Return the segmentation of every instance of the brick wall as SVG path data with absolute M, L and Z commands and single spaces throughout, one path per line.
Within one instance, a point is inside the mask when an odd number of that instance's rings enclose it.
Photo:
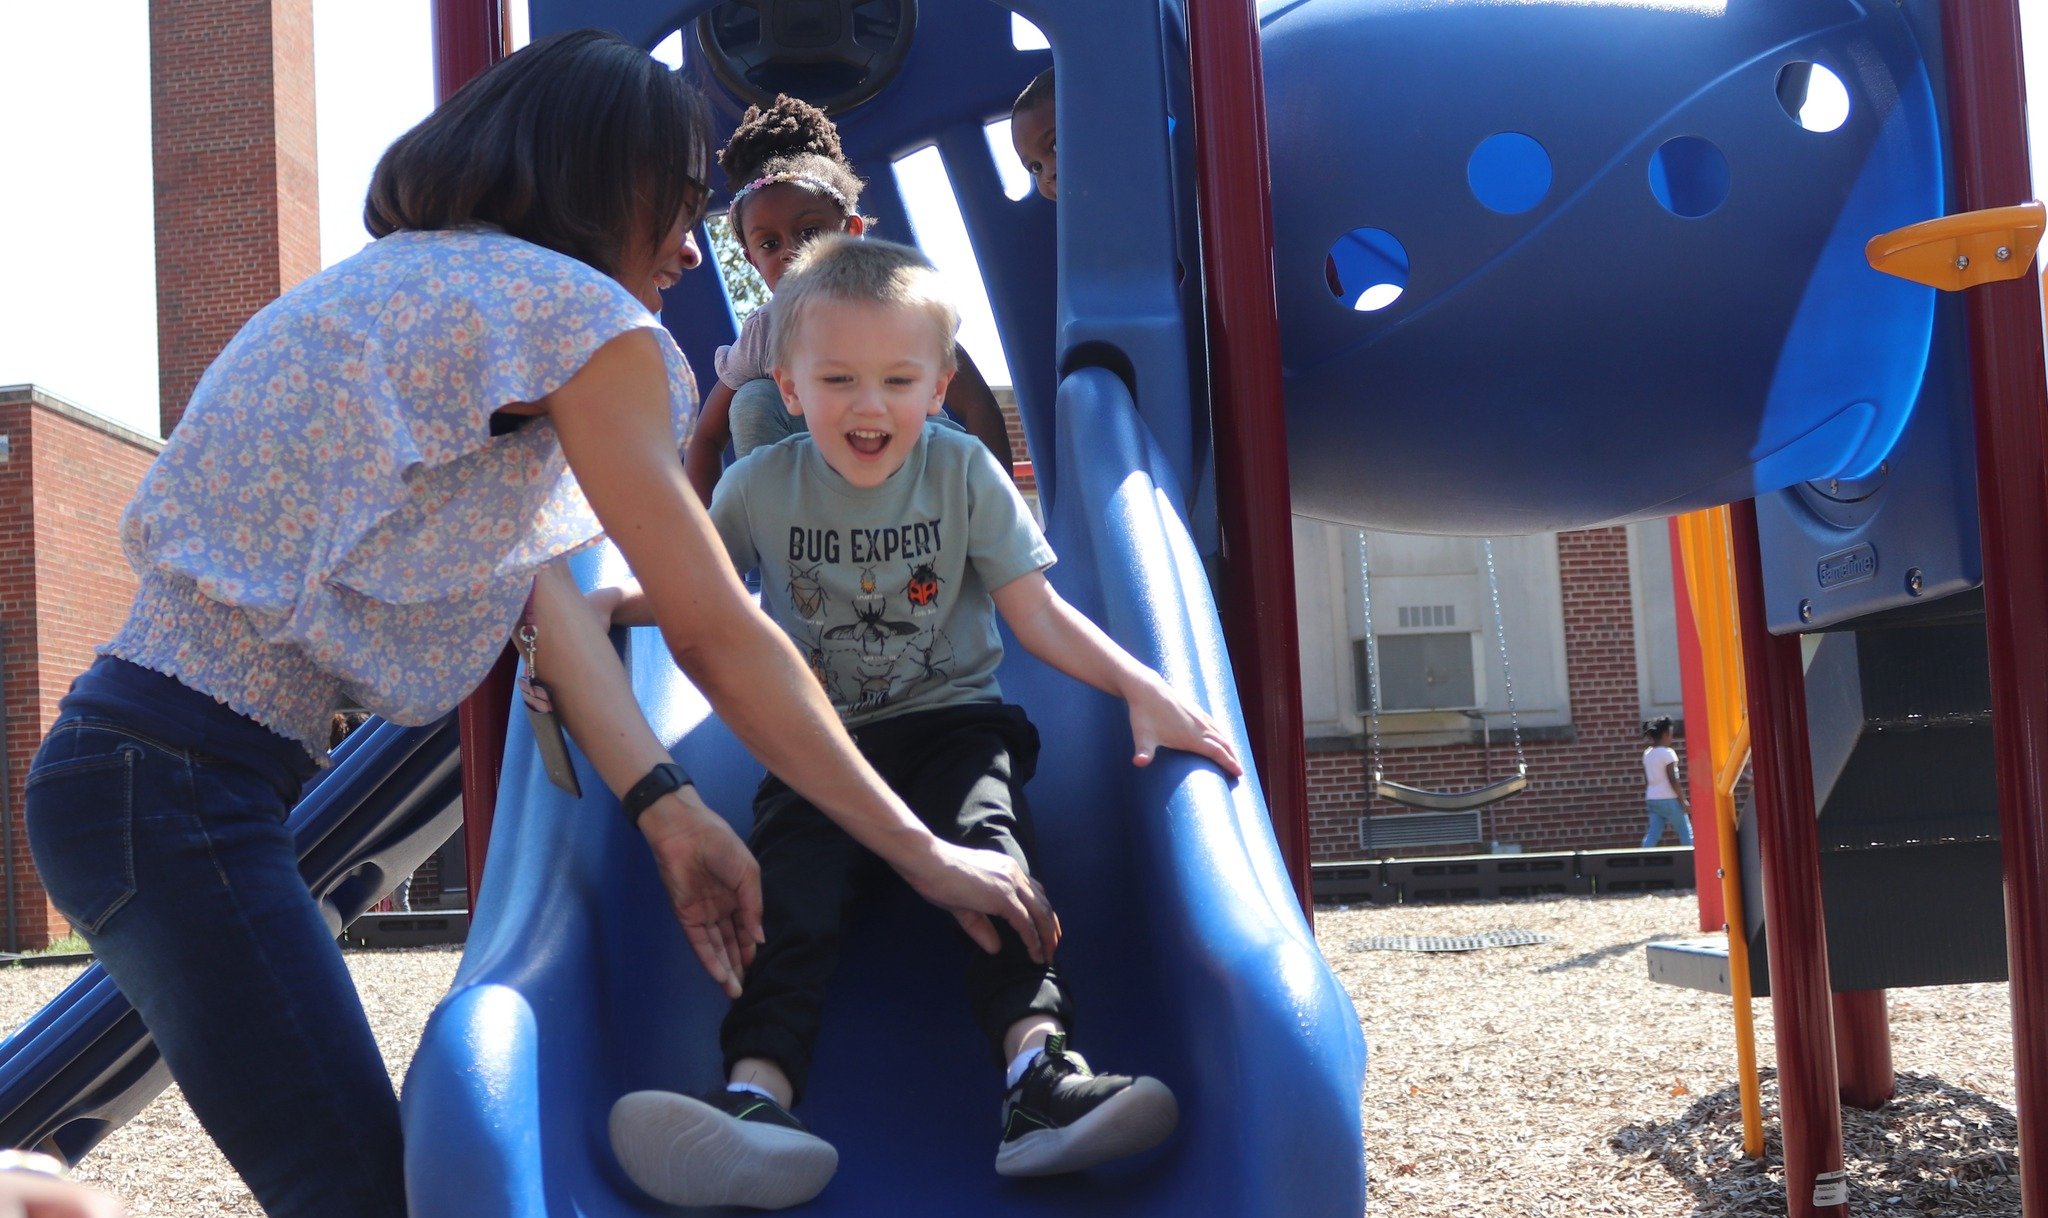
M 1639 700 L 1626 529 L 1613 527 L 1562 533 L 1557 537 L 1572 728 L 1560 738 L 1530 740 L 1525 747 L 1530 773 L 1529 789 L 1484 811 L 1481 824 L 1487 840 L 1518 844 L 1526 851 L 1637 845 L 1644 826 Z M 1365 750 L 1348 744 L 1338 746 L 1314 744 L 1309 757 L 1309 806 L 1312 858 L 1321 861 L 1365 857 L 1359 846 L 1359 816 L 1406 813 L 1409 809 L 1368 798 Z M 1480 744 L 1387 749 L 1383 763 L 1388 779 L 1431 789 L 1465 790 L 1486 783 Z M 1506 732 L 1493 733 L 1491 779 L 1497 780 L 1513 774 L 1514 748 Z M 1471 846 L 1403 849 L 1402 854 L 1458 853 Z
M 315 150 L 311 0 L 151 0 L 150 17 L 161 428 L 169 435 L 202 372 L 245 321 L 264 305 L 320 267 Z
M 118 518 L 161 444 L 33 387 L 0 387 L 0 432 L 8 442 L 0 468 L 0 664 L 4 664 L 5 788 L 0 793 L 12 836 L 17 950 L 33 950 L 68 932 L 68 927 L 48 904 L 28 853 L 21 818 L 23 782 L 35 751 L 72 679 L 91 663 L 94 648 L 111 637 L 125 618 L 136 585 L 116 538 Z
M 993 390 L 1004 417 L 1012 452 L 1013 461 L 1017 466 L 1027 467 L 1031 459 L 1026 442 L 1021 416 L 1013 388 L 1004 385 Z M 1035 500 L 1036 494 L 1035 476 L 1030 473 L 1023 473 L 1016 479 L 1019 489 L 1027 498 Z

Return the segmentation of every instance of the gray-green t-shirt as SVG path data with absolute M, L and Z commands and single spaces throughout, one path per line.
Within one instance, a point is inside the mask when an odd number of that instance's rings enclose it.
M 855 488 L 828 465 L 807 434 L 756 450 L 724 472 L 711 502 L 710 513 L 737 570 L 760 567 L 763 605 L 802 650 L 836 710 L 850 726 L 911 711 L 1002 699 L 993 673 L 1003 655 L 990 591 L 1056 561 L 1021 496 L 979 440 L 958 431 L 927 425 L 903 467 L 878 488 Z

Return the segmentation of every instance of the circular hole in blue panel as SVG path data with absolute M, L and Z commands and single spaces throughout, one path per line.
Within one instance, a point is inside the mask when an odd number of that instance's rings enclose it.
M 1686 218 L 1704 217 L 1715 210 L 1727 199 L 1731 182 L 1730 171 L 1725 155 L 1710 141 L 1696 136 L 1679 136 L 1665 142 L 1652 156 L 1649 168 L 1649 185 L 1657 200 L 1673 214 Z
M 1542 201 L 1552 184 L 1553 172 L 1550 157 L 1541 144 L 1530 136 L 1514 132 L 1502 132 L 1489 137 L 1478 145 L 1469 159 L 1467 169 L 1468 182 L 1476 198 L 1489 209 L 1505 214 L 1518 214 L 1529 211 Z
M 1326 259 L 1325 270 L 1326 283 L 1334 296 L 1361 312 L 1377 311 L 1390 305 L 1401 296 L 1408 282 L 1409 262 L 1405 247 L 1391 234 L 1376 228 L 1358 228 L 1344 235 L 1333 244 Z
M 1823 133 L 1839 129 L 1847 120 L 1850 110 L 1850 99 L 1846 86 L 1839 76 L 1824 65 L 1806 61 L 1796 61 L 1783 66 L 1776 80 L 1776 92 L 1780 105 L 1791 118 L 1808 131 Z

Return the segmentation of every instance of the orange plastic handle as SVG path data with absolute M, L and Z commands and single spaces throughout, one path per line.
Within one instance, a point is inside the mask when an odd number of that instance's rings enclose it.
M 1866 244 L 1866 258 L 1875 270 L 1946 291 L 1958 291 L 1985 283 L 2020 278 L 2032 262 L 2048 221 L 2048 209 L 2038 200 L 2018 205 L 1967 212 L 1924 221 L 1873 238 Z

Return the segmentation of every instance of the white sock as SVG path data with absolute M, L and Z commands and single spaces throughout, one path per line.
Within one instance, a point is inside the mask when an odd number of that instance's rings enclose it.
M 1030 1067 L 1043 1053 L 1042 1045 L 1025 1049 L 1017 1054 L 1008 1067 L 1006 1087 L 1015 1087 Z
M 779 1103 L 771 1092 L 757 1084 L 749 1082 L 729 1082 L 726 1086 L 726 1090 L 733 1092 L 750 1093 L 771 1102 Z

